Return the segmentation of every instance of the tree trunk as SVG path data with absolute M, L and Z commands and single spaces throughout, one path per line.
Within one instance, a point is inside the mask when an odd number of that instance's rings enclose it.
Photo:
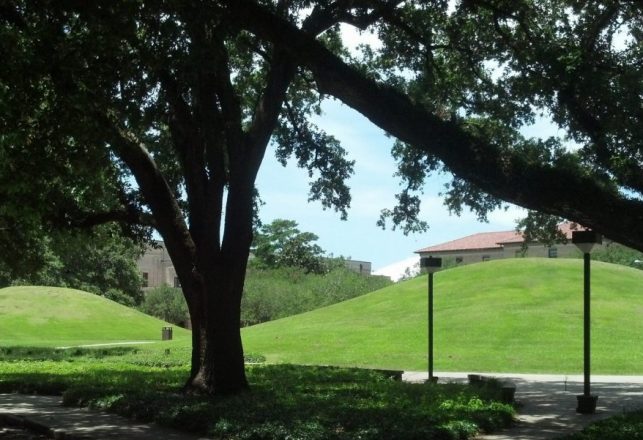
M 220 265 L 213 270 L 212 276 L 203 277 L 203 288 L 194 294 L 197 299 L 189 306 L 192 323 L 192 366 L 190 376 L 185 386 L 185 391 L 189 393 L 200 393 L 222 395 L 236 394 L 249 388 L 245 373 L 244 359 L 240 328 L 240 305 L 243 286 L 243 281 L 226 272 L 226 265 Z
M 216 196 L 216 187 L 211 193 L 203 192 L 203 184 L 199 176 L 199 170 L 203 171 L 203 163 L 196 159 L 185 165 L 193 182 L 187 188 L 190 210 L 189 228 L 178 202 L 152 157 L 133 133 L 112 125 L 115 151 L 131 170 L 156 220 L 156 227 L 164 241 L 183 289 L 192 321 L 193 345 L 191 374 L 185 387 L 185 391 L 212 394 L 235 394 L 247 389 L 248 385 L 245 375 L 243 351 L 240 333 L 240 306 L 250 245 L 252 241 L 252 206 L 253 183 L 265 146 L 253 148 L 254 155 L 250 167 L 244 155 L 235 158 L 226 206 L 225 240 L 219 244 L 221 198 Z M 223 194 L 223 182 L 219 189 Z

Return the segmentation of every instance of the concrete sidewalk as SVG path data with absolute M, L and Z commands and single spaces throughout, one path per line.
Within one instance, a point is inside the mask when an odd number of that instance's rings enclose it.
M 578 431 L 598 420 L 636 409 L 643 409 L 643 376 L 592 376 L 591 393 L 599 396 L 596 414 L 584 415 L 576 413 L 576 396 L 583 393 L 583 376 L 545 375 L 526 375 L 499 373 L 478 373 L 512 381 L 517 385 L 516 400 L 520 405 L 518 409 L 518 421 L 514 427 L 495 434 L 479 436 L 479 440 L 536 440 L 551 439 Z M 452 381 L 467 382 L 467 373 L 434 373 L 444 382 Z M 403 379 L 410 381 L 422 381 L 427 379 L 427 372 L 417 373 L 410 372 L 404 374 Z
M 47 432 L 53 439 L 80 439 L 107 440 L 111 439 L 154 440 L 164 439 L 171 440 L 197 440 L 203 438 L 198 436 L 164 428 L 151 424 L 139 423 L 113 414 L 74 407 L 61 407 L 61 397 L 53 396 L 13 394 L 0 394 L 0 418 L 9 417 L 15 420 L 26 421 L 26 426 Z

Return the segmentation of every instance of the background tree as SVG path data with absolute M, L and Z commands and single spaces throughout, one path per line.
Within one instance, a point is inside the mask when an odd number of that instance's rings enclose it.
M 63 230 L 51 231 L 38 237 L 39 246 L 26 249 L 27 254 L 34 253 L 25 257 L 21 251 L 16 254 L 3 253 L 0 257 L 0 285 L 24 284 L 69 287 L 94 293 L 128 306 L 138 305 L 142 299 L 142 280 L 135 261 L 143 254 L 142 248 L 130 239 L 120 236 L 119 231 L 107 224 L 90 231 L 72 230 Z
M 268 268 L 293 267 L 301 268 L 305 271 L 320 274 L 327 271 L 328 266 L 325 262 L 324 250 L 314 242 L 318 240 L 318 236 L 310 232 L 301 232 L 297 227 L 297 222 L 290 220 L 276 219 L 269 224 L 263 225 L 254 237 L 252 252 L 257 261 L 256 266 Z
M 387 276 L 373 276 L 360 274 L 347 268 L 342 264 L 331 268 L 323 274 L 307 273 L 302 268 L 292 267 L 287 267 L 275 269 L 259 269 L 251 266 L 247 275 L 241 307 L 241 318 L 244 326 L 252 325 L 305 312 L 347 300 L 391 285 L 392 281 Z
M 556 243 L 568 243 L 567 235 L 561 231 L 559 226 L 564 222 L 564 219 L 559 217 L 541 213 L 534 211 L 528 211 L 527 216 L 517 222 L 516 231 L 522 233 L 524 238 L 522 249 L 526 251 L 528 247 L 529 243 L 537 242 L 550 247 Z M 571 228 L 578 228 L 578 225 L 572 224 Z
M 628 248 L 617 243 L 611 243 L 604 248 L 598 249 L 592 253 L 592 258 L 597 260 L 614 264 L 618 264 L 643 270 L 643 252 L 638 251 Z

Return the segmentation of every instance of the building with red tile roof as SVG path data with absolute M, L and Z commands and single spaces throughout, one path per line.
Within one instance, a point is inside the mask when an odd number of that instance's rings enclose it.
M 418 253 L 450 252 L 464 251 L 476 251 L 502 249 L 504 243 L 517 243 L 522 244 L 523 240 L 522 235 L 514 231 L 501 231 L 499 232 L 494 232 L 478 233 L 454 240 L 421 249 L 415 252 Z
M 571 242 L 571 234 L 573 227 L 571 223 L 564 223 L 559 226 L 561 231 L 567 238 L 569 243 L 558 243 L 551 246 L 536 242 L 528 243 L 527 249 L 523 247 L 524 241 L 523 235 L 516 231 L 504 231 L 479 233 L 420 249 L 415 252 L 422 257 L 441 257 L 447 259 L 453 258 L 456 264 L 466 264 L 502 258 L 527 257 L 542 257 L 553 258 L 579 255 L 579 251 Z

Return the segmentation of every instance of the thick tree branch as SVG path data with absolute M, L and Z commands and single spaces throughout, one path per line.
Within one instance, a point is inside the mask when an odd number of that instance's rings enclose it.
M 124 128 L 109 115 L 97 113 L 97 118 L 111 135 L 110 143 L 116 155 L 126 164 L 133 174 L 144 197 L 154 217 L 156 227 L 163 238 L 182 283 L 195 281 L 193 274 L 196 253 L 194 244 L 184 220 L 182 212 L 175 198 L 172 190 L 162 175 L 152 157 L 137 136 Z
M 619 6 L 618 2 L 613 2 L 615 3 L 608 4 L 602 12 L 594 20 L 590 22 L 582 42 L 583 57 L 588 57 L 595 50 L 597 42 L 601 34 L 612 22 L 619 12 Z
M 204 143 L 199 134 L 199 129 L 202 124 L 198 124 L 189 106 L 182 97 L 178 83 L 168 72 L 161 72 L 160 76 L 169 104 L 169 124 L 173 140 L 173 145 L 178 155 L 184 174 L 190 214 L 190 228 L 206 229 L 202 224 L 207 220 L 205 207 L 206 193 L 205 156 Z
M 199 183 L 201 192 L 193 194 L 193 203 L 190 210 L 190 229 L 200 231 L 192 236 L 194 240 L 205 240 L 204 245 L 213 247 L 218 252 L 220 244 L 220 230 L 224 191 L 228 178 L 228 151 L 226 147 L 226 133 L 233 129 L 236 137 L 240 137 L 240 110 L 236 96 L 228 77 L 220 78 L 222 72 L 229 74 L 227 55 L 217 34 L 217 30 L 211 23 L 199 21 L 193 25 L 193 52 L 196 56 L 197 81 L 194 87 L 195 115 L 198 126 L 198 141 L 201 151 L 204 155 L 199 165 L 202 178 Z M 240 148 L 238 141 L 232 148 Z M 206 162 L 209 175 L 206 172 Z M 224 105 L 223 101 L 230 102 Z
M 601 184 L 590 174 L 583 174 L 579 169 L 527 161 L 521 153 L 501 149 L 486 141 L 472 136 L 455 123 L 442 120 L 414 103 L 406 96 L 393 88 L 377 83 L 344 63 L 321 44 L 289 23 L 275 16 L 252 1 L 242 0 L 230 2 L 230 10 L 236 14 L 243 13 L 243 27 L 261 37 L 287 48 L 292 56 L 312 70 L 322 92 L 332 95 L 363 114 L 374 123 L 399 139 L 438 157 L 456 175 L 471 182 L 488 193 L 504 200 L 527 208 L 561 216 L 596 230 L 621 243 L 643 250 L 643 202 L 622 196 L 614 189 Z
M 252 156 L 254 175 L 257 172 L 286 97 L 286 92 L 296 73 L 297 66 L 293 59 L 284 52 L 278 45 L 274 45 L 273 53 L 271 58 L 267 84 L 255 109 L 253 120 L 248 135 L 248 145 L 254 150 Z M 375 2 L 371 1 L 339 0 L 324 8 L 318 5 L 304 21 L 302 27 L 303 31 L 312 36 L 316 36 L 342 21 L 347 22 L 354 18 L 348 11 L 352 8 L 359 7 L 363 8 L 377 6 L 376 11 L 366 15 L 369 24 L 375 21 L 388 10 L 395 7 L 401 1 Z
M 174 77 L 165 69 L 161 69 L 158 73 L 159 78 L 169 104 L 172 115 L 171 123 L 174 124 L 174 130 L 179 133 L 183 144 L 196 130 L 194 119 L 190 108 L 181 95 L 180 86 Z
M 232 75 L 230 68 L 229 56 L 223 40 L 215 32 L 210 43 L 212 45 L 214 69 L 216 91 L 221 107 L 221 111 L 226 134 L 227 144 L 229 149 L 228 153 L 230 157 L 243 151 L 244 140 L 242 118 L 241 104 L 238 96 L 231 81 Z
M 286 97 L 286 92 L 296 73 L 296 65 L 294 61 L 282 51 L 278 48 L 275 48 L 272 58 L 266 86 L 258 103 L 255 109 L 253 120 L 248 133 L 248 140 L 249 146 L 252 150 L 252 163 L 254 170 L 254 175 L 257 172 L 264 155 L 267 146 L 279 116 L 281 109 Z

